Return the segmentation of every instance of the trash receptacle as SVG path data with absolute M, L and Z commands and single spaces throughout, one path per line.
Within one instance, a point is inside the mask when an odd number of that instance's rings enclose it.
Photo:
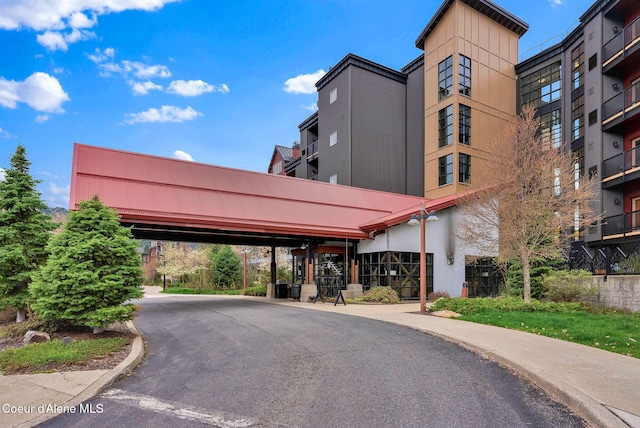
M 291 295 L 290 297 L 296 300 L 300 300 L 301 284 L 295 284 L 295 283 L 291 285 Z
M 277 287 L 275 288 L 276 294 L 276 299 L 286 299 L 288 296 L 288 292 L 287 285 L 286 281 L 282 280 L 277 280 L 275 286 Z

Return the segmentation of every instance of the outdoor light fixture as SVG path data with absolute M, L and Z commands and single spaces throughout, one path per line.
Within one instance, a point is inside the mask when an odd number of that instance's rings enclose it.
M 614 198 L 614 201 L 613 201 L 615 205 L 619 205 L 620 203 L 620 199 L 618 198 Z
M 420 225 L 420 234 L 421 232 L 420 244 L 420 314 L 426 314 L 426 222 L 434 222 L 440 220 L 436 215 L 434 210 L 427 212 L 423 203 L 422 202 L 419 214 L 413 214 L 408 224 L 412 226 Z
M 619 88 L 618 83 L 613 83 L 612 86 L 613 90 L 617 91 Z
M 614 26 L 612 29 L 614 34 L 618 34 L 619 30 L 618 26 Z
M 619 146 L 619 142 L 616 140 L 615 139 L 612 143 L 612 144 L 614 148 L 618 148 Z
M 246 247 L 245 246 L 241 252 L 243 255 L 243 288 L 246 289 L 247 287 L 247 255 L 250 251 L 250 249 Z

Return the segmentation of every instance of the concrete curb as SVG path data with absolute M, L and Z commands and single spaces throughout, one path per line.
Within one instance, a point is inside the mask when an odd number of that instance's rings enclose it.
M 119 365 L 103 374 L 101 377 L 86 388 L 79 394 L 64 403 L 56 403 L 63 406 L 77 407 L 82 403 L 95 397 L 111 385 L 128 374 L 141 363 L 144 358 L 145 350 L 143 340 L 132 321 L 127 321 L 126 325 L 136 336 L 133 341 L 130 353 Z M 29 428 L 34 427 L 48 420 L 55 418 L 58 414 L 44 414 L 17 426 L 19 428 Z

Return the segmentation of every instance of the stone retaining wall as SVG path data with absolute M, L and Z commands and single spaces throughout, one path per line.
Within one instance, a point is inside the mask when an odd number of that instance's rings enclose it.
M 599 291 L 598 296 L 598 302 L 604 306 L 630 310 L 636 312 L 640 312 L 640 275 L 624 275 L 604 276 L 594 276 L 593 280 Z

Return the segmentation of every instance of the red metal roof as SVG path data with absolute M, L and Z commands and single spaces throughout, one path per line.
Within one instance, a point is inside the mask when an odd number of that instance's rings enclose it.
M 85 145 L 76 143 L 74 149 L 71 185 L 70 209 L 77 209 L 79 202 L 97 195 L 108 206 L 117 210 L 125 223 L 159 225 L 313 237 L 363 239 L 369 237 L 366 225 L 396 213 L 417 212 L 423 198 L 325 183 L 277 175 L 254 172 Z

